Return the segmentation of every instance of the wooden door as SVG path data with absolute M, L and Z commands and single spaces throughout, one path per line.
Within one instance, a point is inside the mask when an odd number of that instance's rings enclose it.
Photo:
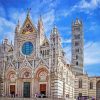
M 15 94 L 15 85 L 10 85 L 10 94 Z
M 40 93 L 46 95 L 46 84 L 40 84 Z

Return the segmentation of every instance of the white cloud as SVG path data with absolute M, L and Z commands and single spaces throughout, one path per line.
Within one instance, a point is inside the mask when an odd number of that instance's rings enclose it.
M 61 42 L 64 43 L 71 43 L 71 39 L 70 38 L 68 39 L 64 39 L 62 38 Z
M 100 0 L 91 0 L 89 1 L 85 0 L 81 0 L 74 5 L 68 9 L 67 8 L 63 10 L 59 11 L 58 17 L 59 16 L 64 16 L 65 17 L 72 14 L 74 12 L 83 12 L 90 15 L 93 13 L 93 9 L 94 10 L 99 7 L 100 7 Z
M 79 12 L 83 12 L 87 14 L 92 15 L 94 10 L 100 6 L 100 0 L 92 0 L 88 1 L 86 0 L 82 0 L 76 4 L 76 5 L 72 8 L 76 10 L 73 11 L 76 11 L 78 9 Z
M 43 15 L 43 19 L 45 30 L 45 31 L 48 35 L 48 32 L 50 32 L 50 31 L 52 28 L 54 24 L 55 17 L 53 8 L 51 11 L 49 11 Z M 49 33 L 49 34 L 50 34 L 51 33 Z
M 55 8 L 57 4 L 61 2 L 57 0 L 41 0 L 41 5 L 47 5 L 48 3 L 48 6 L 52 9 L 54 6 Z
M 3 26 L 11 28 L 13 31 L 15 24 L 10 21 L 9 21 L 6 19 L 2 17 L 0 17 L 0 24 L 1 22 L 0 27 L 1 25 L 3 29 Z
M 80 3 L 79 7 L 83 9 L 93 9 L 97 8 L 100 4 L 100 0 L 90 0 L 90 2 L 86 1 L 87 0 L 82 0 Z
M 13 40 L 14 34 L 11 34 L 14 33 L 15 25 L 13 22 L 9 21 L 8 20 L 2 17 L 0 17 L 0 32 L 1 34 L 0 34 L 1 36 L 4 39 L 4 38 L 8 38 L 9 40 Z M 11 32 L 13 32 L 11 33 Z
M 19 12 L 17 9 L 13 8 L 9 8 L 8 12 L 9 10 L 9 16 L 11 21 L 16 23 L 16 25 L 19 19 L 21 25 L 22 25 L 26 17 L 27 12 L 26 12 L 22 9 L 21 8 Z
M 86 27 L 89 28 L 85 30 L 92 31 L 92 34 L 96 32 L 94 31 L 98 31 L 99 34 L 99 30 L 100 26 L 98 22 L 97 24 L 96 21 L 91 21 L 90 26 Z
M 87 44 L 86 42 L 84 53 L 84 63 L 87 65 L 97 64 L 100 63 L 100 43 L 98 42 L 88 42 Z

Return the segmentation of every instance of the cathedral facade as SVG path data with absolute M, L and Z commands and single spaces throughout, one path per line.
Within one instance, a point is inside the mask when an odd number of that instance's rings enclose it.
M 44 29 L 43 22 L 41 17 L 39 18 L 37 28 L 34 24 L 30 18 L 30 14 L 28 13 L 24 22 L 22 26 L 20 26 L 19 21 L 16 26 L 15 31 L 14 44 L 10 43 L 9 43 L 8 39 L 5 39 L 0 46 L 0 66 L 2 75 L 2 79 L 1 86 L 2 87 L 1 91 L 2 95 L 7 96 L 16 95 L 14 96 L 21 97 L 34 97 L 35 94 L 39 95 L 43 95 L 47 97 L 58 98 L 63 98 L 67 97 L 71 99 L 72 100 L 74 99 L 74 84 L 75 76 L 72 71 L 71 65 L 67 64 L 65 58 L 64 52 L 61 45 L 61 39 L 60 34 L 57 28 L 58 27 L 54 27 L 51 32 L 50 36 L 50 40 L 47 39 L 44 33 Z
M 30 16 L 29 11 L 24 22 L 22 26 L 20 26 L 19 22 L 19 20 L 17 25 L 16 26 L 15 31 L 14 44 L 10 43 L 9 43 L 8 39 L 4 39 L 4 40 L 0 46 L 0 94 L 2 94 L 2 96 L 9 96 L 13 95 L 17 97 L 33 97 L 36 95 L 40 96 L 41 95 L 52 98 L 68 98 L 71 100 L 77 99 L 79 97 L 87 97 L 100 99 L 100 77 L 90 77 L 86 74 L 83 73 L 84 59 L 84 43 L 83 26 L 83 22 L 78 19 L 75 20 L 72 24 L 72 43 L 71 48 L 72 46 L 71 55 L 72 53 L 71 61 L 71 65 L 66 62 L 65 54 L 62 47 L 60 34 L 57 28 L 57 27 L 54 26 L 50 34 L 50 39 L 48 39 L 45 35 L 45 33 L 42 19 L 41 17 L 39 18 L 37 26 L 36 27 L 30 18 Z

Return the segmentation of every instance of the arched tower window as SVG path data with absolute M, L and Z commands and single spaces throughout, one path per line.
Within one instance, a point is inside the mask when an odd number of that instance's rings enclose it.
M 90 89 L 93 89 L 93 82 L 90 82 Z
M 78 59 L 78 55 L 76 55 L 76 61 Z
M 79 88 L 82 88 L 82 79 L 79 79 Z
M 42 51 L 40 51 L 41 53 L 42 56 Z
M 78 65 L 78 60 L 76 63 L 77 67 Z

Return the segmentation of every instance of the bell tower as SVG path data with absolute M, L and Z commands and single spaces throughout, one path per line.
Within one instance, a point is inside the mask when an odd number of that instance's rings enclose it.
M 83 57 L 84 59 L 84 54 L 83 49 L 84 51 L 83 40 L 83 26 L 82 21 L 79 20 L 79 19 L 75 19 L 77 20 L 73 22 L 72 25 L 72 59 L 71 57 L 72 69 L 74 73 L 75 71 L 75 74 L 83 74 L 83 59 L 84 61 Z

